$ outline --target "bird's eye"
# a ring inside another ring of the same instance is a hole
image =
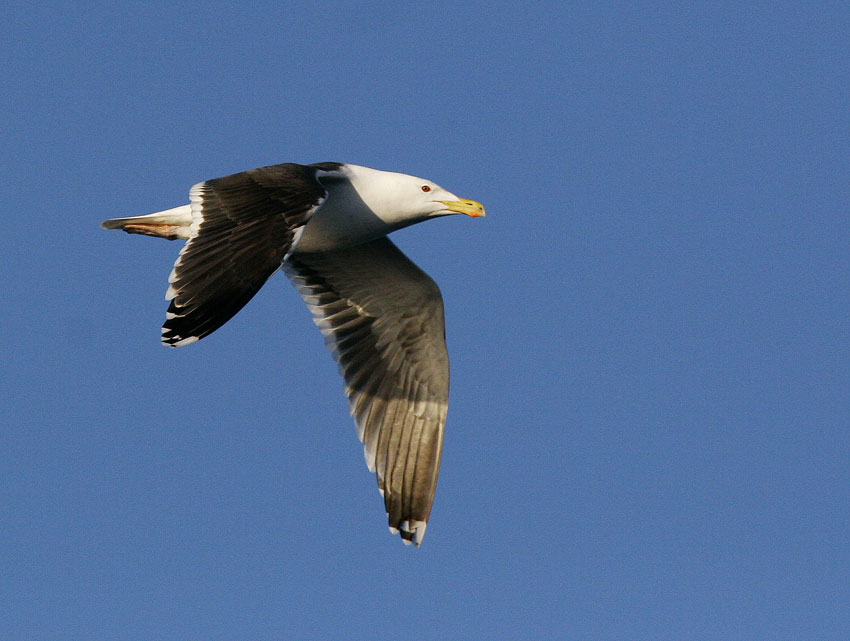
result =
[[[431,191],[431,187],[428,185],[423,185],[422,184],[421,189],[423,192],[429,192]]]

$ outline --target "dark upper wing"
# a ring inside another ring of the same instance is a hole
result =
[[[231,318],[251,299],[280,264],[295,243],[306,222],[326,198],[326,191],[316,179],[317,169],[332,170],[330,164],[326,167],[281,164],[251,170],[199,183],[190,190],[192,218],[190,237],[180,253],[169,279],[170,285],[166,298],[171,301],[162,331],[162,342],[173,347],[188,344],[213,332]]]
[[[405,541],[421,542],[431,508],[437,479],[448,398],[449,368],[445,343],[442,299],[437,285],[385,237],[349,249],[315,254],[293,253],[283,267],[312,312],[344,376],[351,412],[355,419],[369,469],[376,472],[379,489],[383,495],[391,529],[400,531]]]

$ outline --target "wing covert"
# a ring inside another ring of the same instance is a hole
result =
[[[190,190],[192,221],[189,239],[181,251],[170,276],[166,299],[171,301],[162,331],[162,342],[172,347],[193,342],[211,333],[230,319],[253,297],[296,244],[304,225],[325,200],[327,192],[316,178],[317,168],[288,163],[255,169],[199,183]]]

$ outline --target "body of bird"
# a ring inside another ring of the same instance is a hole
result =
[[[481,204],[457,197],[429,180],[342,163],[284,164],[251,170],[199,183],[190,189],[190,204],[149,215],[106,220],[102,227],[164,238],[186,240],[169,278],[166,298],[171,301],[162,331],[162,343],[175,347],[192,343],[216,330],[242,308],[277,269],[282,268],[303,297],[339,366],[369,468],[376,473],[392,532],[399,532],[406,543],[420,543],[425,532],[436,485],[448,399],[448,359],[445,346],[442,299],[437,285],[386,238],[387,233],[431,218],[459,213],[474,217],[485,216]]]

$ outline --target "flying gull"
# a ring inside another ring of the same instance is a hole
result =
[[[449,367],[445,343],[442,297],[436,284],[385,236],[393,231],[432,218],[458,213],[477,218],[486,215],[480,202],[460,198],[426,179],[349,164],[328,162],[305,165],[287,163],[259,168],[195,184],[189,192],[191,203],[151,215],[105,220],[102,227],[186,242],[171,272],[166,298],[170,302],[162,332],[162,343],[174,347],[190,344],[212,333],[239,311],[277,269],[281,267],[304,299],[338,364],[370,472],[375,472],[388,516],[390,531],[419,546],[424,536],[436,487],[448,400]]]

